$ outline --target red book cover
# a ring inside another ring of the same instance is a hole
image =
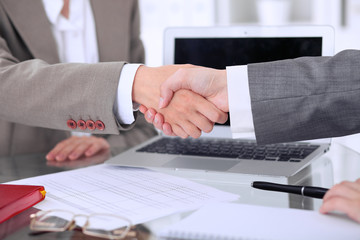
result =
[[[45,190],[43,186],[24,185],[20,185],[0,184],[0,223],[4,222],[4,221],[29,208],[41,201],[45,198]]]

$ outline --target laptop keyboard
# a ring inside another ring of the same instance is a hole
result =
[[[299,162],[304,159],[318,148],[320,145],[315,145],[299,143],[286,143],[266,145],[258,145],[253,141],[248,141],[232,139],[209,139],[211,138],[198,139],[162,138],[137,150],[137,152],[145,152],[165,154],[186,155],[212,157],[252,160],[281,161],[282,162]]]

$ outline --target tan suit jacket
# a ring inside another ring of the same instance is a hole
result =
[[[47,152],[57,143],[69,136],[67,121],[71,119],[76,120],[101,120],[105,125],[104,131],[96,130],[91,132],[97,134],[119,134],[119,130],[127,130],[132,127],[119,124],[113,114],[113,110],[120,73],[125,61],[132,62],[144,62],[144,49],[140,39],[138,2],[134,0],[91,0],[92,7],[95,20],[100,61],[105,63],[93,64],[80,64],[76,63],[60,64],[56,48],[56,44],[51,32],[51,28],[44,9],[41,0],[0,0],[0,134],[0,156],[6,156],[27,153]],[[113,146],[119,147],[120,151],[140,142],[155,134],[152,128],[144,123],[139,125],[136,132],[132,131],[125,135],[120,135],[119,139],[109,139]]]

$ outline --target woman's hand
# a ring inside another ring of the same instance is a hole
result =
[[[83,156],[88,157],[94,156],[94,155],[103,150],[108,150],[110,147],[109,143],[105,139],[101,137],[89,136],[84,136],[80,137],[76,136],[72,136],[60,142],[46,155],[46,159],[50,161],[59,161],[72,160],[76,160]]]

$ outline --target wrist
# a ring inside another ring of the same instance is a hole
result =
[[[143,94],[144,89],[143,88],[143,76],[145,73],[147,69],[146,68],[148,67],[144,66],[140,66],[136,72],[134,79],[132,90],[132,98],[133,102],[140,104],[141,100],[142,101],[141,97]]]
[[[224,89],[226,89],[227,92],[227,75],[226,70],[216,70],[217,72],[217,78],[221,88]]]
[[[155,106],[157,102],[160,95],[160,86],[157,68],[155,68],[144,66],[140,66],[137,71],[135,75],[132,91],[132,96],[133,102],[147,106]]]

